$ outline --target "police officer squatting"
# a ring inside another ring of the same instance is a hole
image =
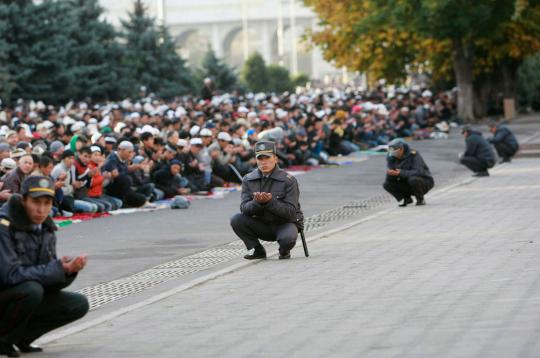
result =
[[[33,176],[23,180],[21,194],[14,194],[0,211],[0,355],[17,358],[21,352],[28,353],[43,351],[30,343],[46,333],[83,317],[89,309],[87,298],[81,294],[62,290],[71,284],[87,263],[87,258],[84,254],[73,258],[69,257],[57,258],[56,249],[56,226],[50,216],[55,190],[52,180],[44,176]]]
[[[412,196],[416,197],[416,205],[421,206],[427,204],[424,197],[434,186],[434,181],[429,169],[422,157],[417,151],[410,148],[408,144],[401,139],[394,139],[389,143],[388,147],[386,180],[383,185],[384,189],[394,196],[399,203],[400,208],[413,203]]]
[[[259,240],[270,241],[277,241],[279,245],[279,259],[289,259],[291,249],[295,246],[299,230],[303,230],[303,215],[299,201],[299,187],[296,178],[279,168],[276,152],[276,143],[269,141],[259,141],[255,145],[257,168],[245,176],[242,181],[242,187],[240,212],[231,218],[231,225],[234,232],[245,243],[247,250],[252,252],[243,257],[249,260],[266,258],[266,252]]]

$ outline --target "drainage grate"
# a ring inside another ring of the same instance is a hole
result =
[[[127,277],[85,288],[78,291],[88,297],[90,304],[90,309],[93,310],[109,303],[143,291],[147,289],[183,276],[209,269],[215,266],[238,258],[245,254],[245,248],[241,239],[236,241],[175,260],[167,262]],[[388,195],[380,195],[361,201],[351,202],[337,208],[332,209],[305,219],[305,233],[327,226],[336,221],[358,215],[392,201],[392,197]],[[263,242],[265,247],[277,246],[276,242]]]

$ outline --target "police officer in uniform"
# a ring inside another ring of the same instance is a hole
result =
[[[53,203],[55,188],[51,179],[44,176],[34,176],[26,179],[22,184],[21,195],[14,194],[0,211],[0,355],[11,357],[18,357],[20,352],[39,352],[43,349],[30,345],[33,341],[47,332],[83,317],[89,309],[87,298],[81,294],[62,291],[62,289],[72,283],[78,272],[85,267],[87,259],[84,254],[75,258],[65,257],[61,259],[56,258],[56,227],[49,215]]]
[[[498,155],[502,158],[501,163],[510,162],[512,157],[516,154],[519,148],[519,144],[514,134],[508,127],[502,124],[497,124],[496,122],[492,122],[488,125],[490,131],[493,135],[493,137],[487,140],[494,146],[496,150]]]
[[[240,212],[231,218],[231,225],[233,230],[244,242],[248,250],[253,250],[253,252],[243,257],[249,260],[266,258],[266,252],[259,239],[266,241],[277,241],[279,245],[279,259],[290,259],[290,251],[295,245],[299,230],[303,228],[303,216],[299,202],[299,187],[296,179],[278,167],[278,161],[275,143],[270,141],[260,141],[255,144],[255,151],[258,168],[246,175],[243,179]]]
[[[383,185],[384,189],[394,196],[398,202],[402,202],[398,205],[404,207],[412,203],[411,195],[416,197],[416,205],[420,206],[426,204],[424,197],[434,186],[434,181],[429,169],[421,156],[416,150],[412,150],[407,143],[400,139],[395,139],[389,143],[389,150],[387,158],[387,174],[386,179]]]
[[[473,176],[480,177],[485,177],[489,176],[488,169],[493,167],[495,164],[495,155],[488,141],[483,137],[481,133],[472,129],[469,125],[466,125],[461,128],[462,134],[465,138],[466,148],[464,153],[460,155],[460,163],[464,165],[472,171],[474,172]]]

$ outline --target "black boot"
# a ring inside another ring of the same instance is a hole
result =
[[[411,197],[407,197],[403,199],[403,202],[399,204],[399,207],[406,207],[408,205],[413,203],[413,201]]]
[[[282,250],[280,247],[279,252],[279,259],[281,260],[286,259],[290,259],[291,255],[290,254],[290,250]]]
[[[424,197],[417,197],[416,202],[416,206],[422,206],[426,205],[426,203]]]
[[[473,176],[476,177],[487,177],[489,176],[489,172],[486,170],[487,171],[482,171],[474,173]]]
[[[23,343],[19,343],[14,345],[22,352],[25,353],[33,353],[42,352],[43,350],[41,347],[35,346],[29,344]]]
[[[20,355],[18,351],[16,351],[13,345],[8,343],[0,342],[0,355],[6,356],[9,357],[19,357]]]
[[[243,257],[248,260],[261,259],[265,259],[266,257],[266,252],[263,246],[261,245],[258,246],[254,248],[254,252],[252,254],[248,254]]]

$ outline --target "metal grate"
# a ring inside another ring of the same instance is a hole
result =
[[[245,248],[242,240],[237,240],[230,243],[158,265],[152,268],[127,277],[85,288],[78,291],[89,298],[91,311],[109,303],[143,291],[147,289],[183,276],[209,269],[215,266],[238,258],[245,254]],[[305,219],[305,232],[309,232],[329,225],[333,222],[358,215],[392,201],[392,197],[388,195],[380,195],[361,201],[355,201],[310,217]],[[262,242],[265,247],[277,246],[276,242]]]

